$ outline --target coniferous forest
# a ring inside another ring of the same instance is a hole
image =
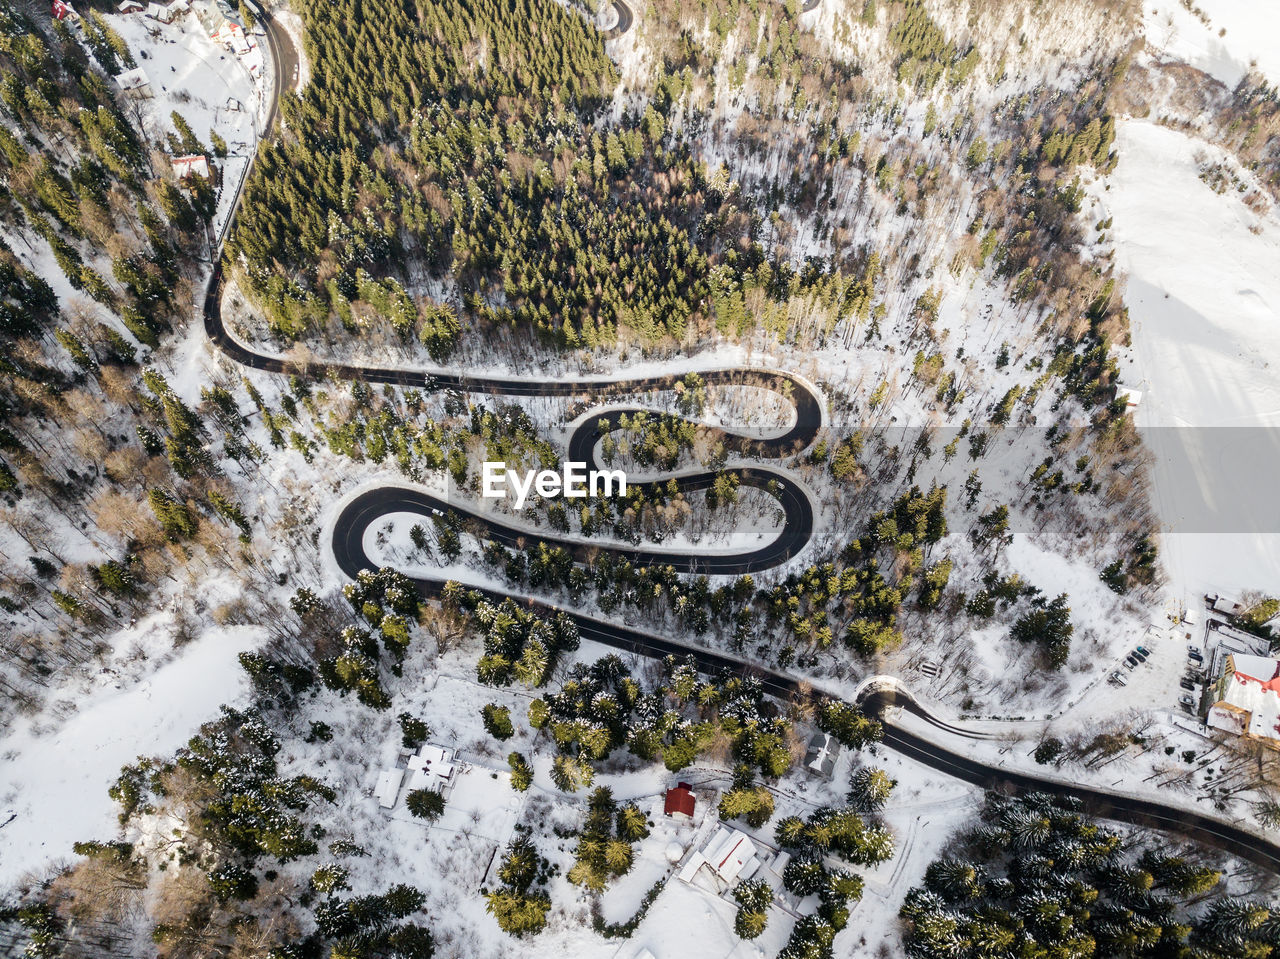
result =
[[[313,0],[221,6],[265,48],[261,19],[298,43],[304,68],[271,129],[228,144],[228,90],[192,90],[156,51],[184,42],[265,98],[270,88],[188,13],[172,21],[91,0],[73,18],[25,1],[0,5],[0,840],[0,867],[17,835],[39,854],[0,891],[0,955],[168,959],[374,959],[635,954],[692,900],[719,949],[798,959],[877,954],[927,959],[1266,959],[1280,954],[1274,885],[1230,856],[1088,815],[1072,800],[1002,795],[1002,763],[1085,789],[1132,781],[1160,801],[1251,829],[1280,823],[1280,754],[1176,724],[1145,673],[1124,672],[1115,654],[1171,619],[1162,538],[1134,413],[1129,294],[1105,209],[1127,122],[1194,131],[1223,155],[1199,171],[1207,192],[1264,212],[1280,197],[1280,96],[1252,71],[1231,90],[1198,76],[1185,98],[1161,92],[1189,75],[1146,49],[1133,0],[819,0],[650,0],[625,31],[580,0]],[[644,476],[619,497],[479,508],[481,461],[558,468],[574,428],[594,429],[602,463]],[[887,675],[939,712],[928,742],[981,727],[954,749],[988,764],[982,786],[911,753],[891,727],[905,712],[865,705]],[[340,572],[339,512],[367,490],[408,486],[456,499],[407,518],[393,509],[353,535],[371,568]],[[749,836],[772,866],[712,891],[673,878],[721,827]],[[692,561],[766,548],[786,535],[788,495],[808,503],[810,529],[775,567],[716,575]],[[71,767],[98,820],[39,810],[43,769]],[[1225,625],[1266,645],[1280,600],[1252,593]],[[485,375],[530,375],[590,382],[570,392],[483,391]],[[408,764],[448,749],[464,788],[423,787]],[[240,365],[205,332],[211,303],[230,335],[277,365]],[[698,798],[694,825],[664,815],[666,789],[687,778]],[[123,79],[139,68],[177,108],[155,112]],[[611,627],[675,644],[601,646]],[[787,372],[723,385],[722,366]],[[757,456],[795,417],[800,442]],[[816,424],[801,430],[799,393],[813,390]],[[183,710],[208,686],[219,696],[196,717]],[[206,160],[209,176],[179,171],[178,158]],[[129,746],[103,777],[93,758]],[[659,369],[663,386],[626,387]],[[706,472],[702,488],[668,474]]]

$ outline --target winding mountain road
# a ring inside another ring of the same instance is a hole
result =
[[[347,504],[336,519],[332,545],[339,568],[350,578],[375,565],[364,546],[366,532],[388,514],[402,512],[426,515],[451,508],[481,526],[484,535],[510,546],[530,537],[563,545],[578,560],[605,549],[638,563],[666,563],[681,571],[728,575],[773,568],[794,556],[812,536],[814,516],[810,497],[786,475],[765,466],[732,466],[742,483],[771,489],[787,518],[782,534],[765,546],[741,553],[691,553],[650,548],[605,546],[509,525],[418,489],[392,486],[365,491]],[[1038,791],[1079,800],[1087,811],[1099,816],[1176,833],[1225,850],[1268,870],[1280,873],[1280,846],[1220,818],[1156,802],[989,765],[894,722],[897,709],[914,713],[942,733],[981,738],[934,716],[909,694],[883,686],[869,686],[860,697],[861,707],[880,718],[885,730],[882,745],[945,774],[984,788],[1016,793]],[[674,375],[621,379],[540,380],[334,363],[309,364],[305,370],[279,356],[258,352],[230,335],[221,316],[222,273],[218,265],[211,278],[202,313],[208,338],[231,360],[249,368],[276,373],[298,372],[419,388],[440,388],[493,395],[580,397],[601,405],[609,398],[674,389],[682,377]],[[544,615],[562,612],[574,619],[583,638],[645,657],[689,656],[705,671],[757,677],[766,693],[788,701],[826,695],[807,681],[714,651],[665,638],[616,622],[602,620],[536,597],[515,597],[525,606]],[[743,458],[784,460],[810,445],[822,423],[822,401],[813,388],[792,373],[747,368],[698,371],[707,386],[743,385],[768,389],[789,400],[795,412],[791,427],[773,436],[750,436],[726,430],[717,431],[728,449]],[[609,407],[584,417],[568,441],[569,458],[593,464],[600,417],[615,428],[622,414],[637,409]],[[289,40],[269,18],[262,21],[274,56]],[[706,487],[714,473],[682,475],[679,485],[687,491]],[[443,579],[415,580],[424,599],[439,596]],[[620,32],[631,26],[631,12],[622,0],[617,0]],[[283,68],[277,67],[276,101],[284,95]],[[480,589],[491,601],[502,601],[509,593]],[[238,194],[229,224],[241,201]]]
[[[617,13],[617,17],[614,26],[601,32],[606,39],[615,39],[623,35],[632,27],[634,20],[633,12],[625,0],[613,0],[612,5]]]

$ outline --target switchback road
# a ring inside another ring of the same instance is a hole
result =
[[[972,735],[933,716],[912,697],[884,687],[870,687],[861,698],[862,707],[882,720],[885,746],[943,773],[982,788],[1017,793],[1038,791],[1079,800],[1088,812],[1103,817],[1172,832],[1222,849],[1269,870],[1280,872],[1280,846],[1219,818],[1157,802],[1006,769],[980,761],[894,722],[898,708],[916,714],[945,734]],[[302,369],[278,356],[257,352],[234,338],[224,326],[221,311],[221,267],[217,267],[211,279],[203,310],[208,338],[233,361],[255,370],[337,377],[419,388],[440,388],[495,395],[580,397],[600,404],[610,397],[674,389],[681,376],[661,376],[630,379],[538,380],[332,363],[312,364]],[[702,554],[624,547],[607,547],[566,538],[558,540],[580,560],[586,551],[606,548],[639,562],[669,564],[682,571],[728,574],[771,568],[795,555],[812,534],[813,512],[808,496],[784,475],[763,466],[737,467],[741,482],[756,486],[782,485],[774,490],[786,517],[784,532],[770,545],[738,554]],[[583,638],[645,657],[690,656],[704,672],[748,674],[759,679],[766,693],[788,701],[824,695],[799,678],[700,647],[688,645],[532,597],[519,597],[520,603],[543,615],[566,612],[577,624]],[[349,578],[376,565],[364,548],[365,532],[389,513],[406,512],[428,515],[434,510],[463,511],[481,523],[485,535],[511,546],[523,538],[549,539],[544,534],[507,525],[421,491],[387,486],[360,494],[341,511],[334,528],[333,548],[339,567]],[[784,459],[809,446],[821,424],[821,400],[813,389],[793,374],[763,369],[724,369],[699,372],[707,385],[746,385],[772,390],[792,403],[795,419],[788,429],[770,437],[718,431],[726,446],[742,457]],[[568,442],[572,456],[593,463],[598,418],[605,417],[615,427],[622,411],[613,409],[587,416]],[[444,584],[440,579],[419,579],[416,586],[425,598],[437,598]],[[680,480],[684,489],[693,490],[711,474],[696,474]],[[283,95],[282,68],[277,63],[277,102]],[[479,589],[491,601],[500,602],[507,594]],[[268,19],[263,26],[279,41],[281,34]],[[630,27],[630,9],[617,0],[620,16],[625,10]]]

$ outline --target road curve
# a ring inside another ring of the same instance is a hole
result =
[[[945,774],[984,788],[1012,792],[1043,792],[1079,800],[1092,815],[1174,832],[1229,852],[1273,872],[1280,872],[1280,846],[1230,823],[1192,811],[994,767],[948,749],[893,722],[892,709],[901,707],[948,733],[970,734],[931,715],[917,700],[896,690],[870,685],[859,700],[864,709],[880,718],[884,728],[883,745]],[[680,377],[666,376],[631,379],[531,380],[325,363],[302,369],[282,358],[254,351],[235,339],[224,327],[220,311],[222,278],[220,264],[214,270],[204,304],[204,324],[211,342],[232,360],[249,368],[276,373],[300,372],[420,388],[436,387],[513,396],[585,396],[599,401],[603,396],[672,389]],[[768,695],[792,700],[824,695],[804,680],[726,655],[596,618],[528,596],[519,601],[543,616],[563,612],[574,620],[584,638],[627,652],[648,657],[689,656],[706,672],[748,675],[757,678]],[[813,389],[792,374],[760,369],[725,369],[700,372],[707,385],[750,385],[772,389],[789,398],[795,409],[795,423],[775,437],[748,437],[722,430],[726,446],[743,456],[785,457],[809,445],[821,424],[821,403]],[[783,534],[773,543],[749,553],[698,556],[648,549],[611,548],[637,562],[659,562],[692,572],[745,573],[785,561],[812,535],[812,505],[790,480],[781,480],[780,501],[788,520]],[[389,487],[369,491],[348,502],[335,523],[333,547],[340,568],[349,578],[374,565],[363,548],[365,530],[388,512],[418,512],[459,507],[418,490]],[[570,439],[570,453],[589,463],[596,438],[596,418],[588,416]],[[530,533],[480,517],[487,534],[511,545]],[[780,476],[764,467],[739,467],[741,481],[762,486]],[[274,56],[280,56],[278,43],[292,44],[268,18],[263,21]],[[631,27],[633,15],[623,0],[614,0],[619,12],[617,35]],[[425,599],[439,596],[443,581],[424,579],[415,581]],[[268,132],[284,92],[281,64],[277,60],[275,102],[269,115]],[[594,544],[562,540],[577,558],[600,547]],[[507,594],[482,589],[477,591],[496,603]],[[683,478],[686,490],[705,480],[705,475]],[[617,410],[601,413],[616,426]],[[229,225],[241,200],[237,194]]]
[[[634,20],[633,12],[625,0],[613,0],[612,5],[617,13],[617,18],[613,27],[601,32],[606,39],[615,39],[623,35],[632,27]]]

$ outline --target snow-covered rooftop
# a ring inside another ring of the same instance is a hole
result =
[[[1263,738],[1280,740],[1280,660],[1260,656],[1232,655],[1227,659],[1224,690],[1221,699],[1211,708],[1208,720],[1210,726],[1230,732]]]
[[[434,744],[424,744],[416,755],[409,757],[407,767],[411,774],[409,784],[410,790],[429,789],[445,792],[453,785],[455,768],[453,750]]]
[[[380,771],[374,794],[381,808],[388,809],[393,808],[403,781],[404,771],[397,768]]]
[[[840,743],[828,733],[818,732],[810,740],[806,757],[806,768],[812,773],[831,780],[834,773],[835,764],[840,752]]]
[[[141,67],[126,71],[115,77],[116,81],[122,90],[130,91],[139,89],[148,85],[149,80],[144,70]]]

